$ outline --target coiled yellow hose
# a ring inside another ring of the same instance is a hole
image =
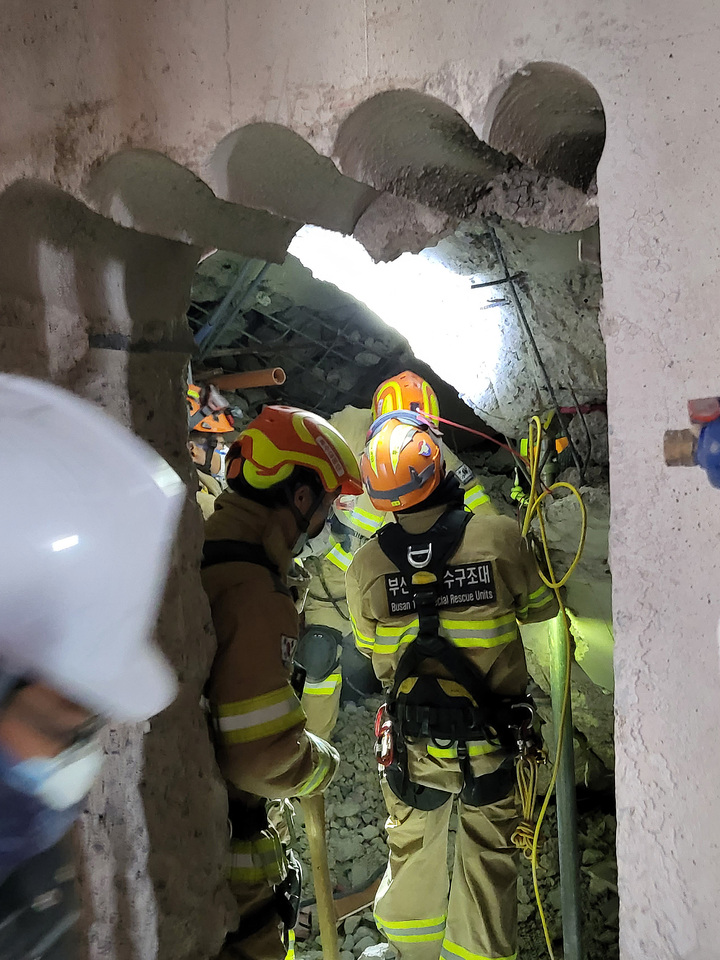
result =
[[[543,427],[539,417],[533,417],[530,423],[528,446],[530,457],[531,479],[529,500],[522,530],[523,536],[527,538],[533,520],[537,517],[547,576],[538,563],[539,574],[543,582],[556,594],[564,627],[565,679],[561,715],[557,737],[556,750],[550,781],[536,823],[533,818],[537,795],[538,764],[543,761],[539,755],[521,758],[517,765],[517,776],[522,808],[522,820],[512,839],[531,862],[534,892],[550,959],[555,959],[538,883],[538,852],[541,841],[541,829],[557,780],[564,737],[564,728],[570,701],[571,683],[571,640],[568,618],[561,592],[580,562],[587,533],[587,512],[580,493],[571,483],[557,482],[541,491],[540,472],[540,461],[543,433]],[[568,490],[577,498],[581,513],[581,534],[577,551],[566,573],[558,581],[550,556],[542,505],[545,498],[562,489]]]

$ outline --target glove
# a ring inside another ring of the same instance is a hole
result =
[[[340,761],[339,754],[332,745],[311,733],[306,731],[306,735],[311,744],[314,762],[312,772],[305,782],[299,787],[296,796],[300,798],[307,797],[324,791],[332,781]]]

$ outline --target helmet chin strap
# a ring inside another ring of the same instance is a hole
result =
[[[321,489],[312,502],[307,514],[303,515],[294,502],[294,493],[287,489],[286,495],[289,508],[297,524],[300,534],[307,533],[312,518],[324,499],[325,495],[324,489]]]
[[[207,440],[203,442],[202,447],[205,453],[205,460],[202,466],[202,471],[211,474],[212,460],[214,454],[217,446],[217,438],[210,435]]]

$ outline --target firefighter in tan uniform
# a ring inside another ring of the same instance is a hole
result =
[[[203,584],[209,598],[218,646],[206,692],[216,733],[218,761],[227,784],[232,831],[231,885],[239,906],[239,929],[228,935],[221,957],[248,960],[283,960],[294,920],[288,907],[289,861],[277,832],[267,821],[266,800],[308,796],[327,787],[340,759],[332,746],[305,730],[305,714],[290,680],[299,626],[295,604],[287,582],[293,554],[322,529],[333,501],[340,492],[355,493],[360,488],[358,464],[342,436],[320,417],[291,407],[268,406],[241,434],[227,453],[228,490],[217,499],[215,511],[207,522],[202,568]]]
[[[376,509],[365,492],[343,508],[342,497],[336,504],[336,512],[345,527],[345,542],[333,545],[324,559],[316,557],[307,566],[314,576],[305,610],[306,624],[313,628],[303,640],[304,649],[313,641],[320,673],[326,668],[327,673],[306,686],[302,702],[308,718],[308,728],[320,736],[329,737],[337,719],[341,693],[342,675],[339,655],[333,660],[333,631],[341,630],[341,636],[350,630],[345,599],[345,575],[356,549],[377,532],[387,520],[387,511]],[[429,383],[414,372],[406,370],[383,382],[376,388],[370,411],[350,407],[333,416],[330,421],[347,437],[354,452],[360,457],[371,422],[392,411],[407,410],[425,414],[431,418],[440,416],[437,395]],[[463,489],[465,506],[477,514],[498,515],[482,485],[452,451],[445,450],[447,469],[454,471]]]
[[[387,705],[379,720],[382,737],[379,754],[388,813],[389,864],[375,902],[377,924],[404,960],[493,960],[516,956],[516,856],[510,840],[516,824],[514,757],[518,737],[526,733],[532,710],[525,693],[528,677],[517,623],[551,619],[558,611],[555,597],[541,582],[529,550],[513,519],[473,514],[464,507],[462,493],[452,473],[445,473],[440,437],[425,419],[403,411],[381,417],[373,426],[361,463],[364,485],[377,510],[391,510],[397,519],[358,550],[347,573],[347,596],[358,648],[368,655],[386,691]],[[446,863],[449,818],[455,799],[460,803],[453,875],[449,891]]]

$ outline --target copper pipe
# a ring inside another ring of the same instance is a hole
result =
[[[241,390],[253,388],[279,386],[286,382],[286,373],[281,367],[275,367],[262,370],[250,371],[233,374],[227,374],[213,378],[212,383],[220,389],[235,390]]]

